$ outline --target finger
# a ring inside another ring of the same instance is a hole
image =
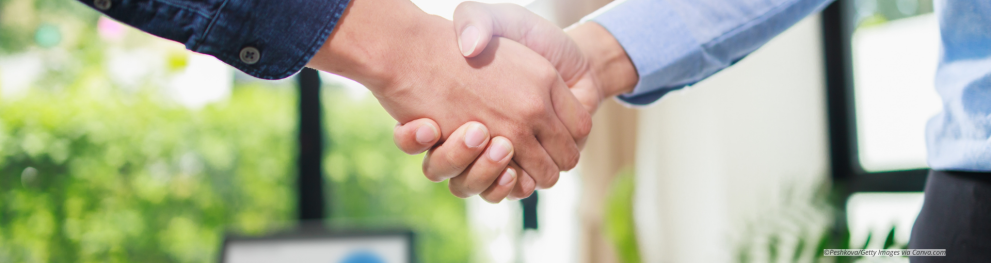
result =
[[[591,127],[588,114],[559,77],[556,73],[552,78],[553,82],[546,84],[550,90],[550,98],[543,104],[552,106],[541,110],[541,114],[534,115],[538,118],[534,123],[534,134],[546,153],[551,157],[560,172],[574,168],[577,164],[580,153],[577,142],[583,140]],[[538,186],[542,188],[549,187],[554,182],[546,182],[545,177],[535,176]],[[586,127],[571,129],[575,132],[570,131],[565,122],[573,126],[586,126]],[[577,141],[575,136],[580,136]]]
[[[508,196],[513,189],[513,187],[517,180],[517,175],[516,170],[507,166],[494,184],[480,194],[480,197],[487,202],[495,204],[500,202]]]
[[[524,39],[527,33],[533,30],[535,25],[545,22],[553,28],[557,27],[521,6],[510,4],[486,4],[468,1],[459,4],[454,13],[453,21],[463,55],[467,57],[475,57],[483,51],[492,37],[504,36],[519,42]]]
[[[574,138],[569,134],[568,130],[560,120],[556,118],[538,123],[535,132],[536,137],[545,151],[554,162],[558,169],[558,172],[570,170],[576,166],[580,156],[580,150]],[[538,182],[538,187],[545,188],[548,182],[542,182],[540,179],[536,178]]]
[[[570,85],[570,90],[576,99],[583,105],[590,116],[596,112],[603,96],[600,89],[597,87],[601,86],[591,77],[586,76],[578,79],[574,85]]]
[[[476,159],[474,163],[461,174],[455,177],[450,179],[449,186],[450,191],[456,196],[463,198],[479,194],[492,186],[502,185],[507,194],[511,190],[513,185],[508,183],[515,183],[515,178],[511,182],[503,181],[500,177],[506,170],[507,166],[512,159],[513,153],[512,143],[504,137],[499,136],[492,139],[484,153]]]
[[[473,43],[472,39],[474,30],[466,30],[472,27],[478,30],[478,45],[459,45],[466,57],[474,57],[481,53],[485,48],[490,38],[494,36],[507,38],[526,46],[550,61],[559,71],[564,80],[570,85],[577,81],[577,74],[586,69],[579,67],[572,67],[568,65],[584,65],[585,57],[581,55],[581,51],[568,35],[553,23],[531,12],[522,6],[511,4],[485,4],[471,1],[461,3],[455,10],[453,21],[460,44]],[[473,34],[463,34],[467,31]],[[470,40],[461,40],[463,37]]]
[[[552,158],[545,149],[545,146],[533,136],[523,136],[518,139],[514,139],[514,145],[516,146],[514,159],[520,166],[525,173],[528,174],[537,188],[547,188],[552,186],[557,180],[560,170]]]
[[[454,26],[457,36],[458,34],[459,47],[465,57],[474,57],[482,52],[493,35],[492,28],[492,17],[486,8],[488,5],[470,1],[459,4],[456,8],[453,17]]]
[[[583,146],[592,128],[592,123],[590,111],[586,107],[576,96],[582,93],[572,93],[576,90],[570,89],[558,76],[558,80],[551,88],[550,93],[553,107],[557,117],[570,134],[573,140],[578,147]],[[575,163],[569,163],[571,166],[558,163],[562,170],[569,170],[577,164],[577,156],[573,156]],[[550,151],[553,157],[554,152]]]
[[[433,120],[426,118],[411,121],[405,124],[397,124],[394,129],[394,141],[398,148],[408,154],[419,154],[431,148],[440,139],[439,126]]]
[[[432,181],[439,182],[457,176],[470,166],[484,149],[489,141],[489,133],[487,128],[479,122],[468,122],[457,129],[443,144],[428,152],[424,160],[423,167],[423,171],[426,177]]]
[[[517,180],[516,184],[507,198],[511,200],[517,200],[529,197],[535,190],[536,186],[535,182],[531,176],[523,170],[515,162],[510,162],[510,168],[517,170]]]

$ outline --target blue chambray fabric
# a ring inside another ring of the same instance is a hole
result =
[[[633,92],[617,96],[622,100],[633,105],[643,105],[652,103],[668,92],[696,83],[735,63],[808,15],[824,8],[832,0],[629,0],[608,6],[609,10],[592,15],[592,20],[603,26],[619,41],[630,57],[638,72],[640,79]]]
[[[824,8],[832,0],[629,0],[613,4],[589,17],[613,34],[629,55],[639,75],[639,82],[631,93],[619,95],[619,99],[634,105],[650,104],[669,92],[698,82],[735,63],[801,19]],[[929,121],[927,128],[927,159],[931,169],[942,170],[990,172],[991,168],[991,1],[949,0],[936,0],[935,5],[941,32],[941,56],[936,76],[935,86],[943,101],[944,110]]]
[[[941,170],[987,172],[991,171],[991,1],[953,0],[936,0],[934,4],[939,23],[941,39],[941,53],[935,80],[935,86],[943,102],[943,110],[927,123],[927,158],[930,168]]]
[[[182,43],[191,51],[210,55],[250,75],[265,79],[279,79],[288,77],[301,70],[328,38],[348,4],[349,0],[113,0],[108,10],[97,10],[116,20],[157,36]],[[260,51],[260,60],[252,65],[241,61],[240,52],[244,47],[254,47]],[[77,0],[94,8],[94,0]]]

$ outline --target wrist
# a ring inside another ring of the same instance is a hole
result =
[[[380,93],[395,82],[397,69],[409,59],[409,40],[424,32],[425,24],[429,23],[432,16],[426,14],[408,0],[351,0],[331,35],[324,43],[307,66],[315,69],[332,73],[351,79],[363,84],[374,93]],[[380,8],[387,5],[391,8]]]
[[[631,60],[619,42],[602,26],[593,22],[587,22],[568,29],[567,34],[576,42],[584,56],[588,59],[592,71],[600,82],[600,92],[605,98],[631,92],[638,82],[638,74]]]

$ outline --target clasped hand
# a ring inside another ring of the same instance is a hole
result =
[[[467,2],[457,8],[454,17],[455,30],[459,33],[459,45],[465,57],[474,58],[499,47],[485,44],[493,37],[503,38],[525,45],[551,63],[562,80],[588,113],[593,113],[603,98],[599,83],[592,72],[592,68],[575,42],[558,27],[518,6],[512,5],[489,5]],[[482,184],[488,187],[480,196],[489,202],[498,202],[510,194],[509,198],[522,198],[532,194],[528,177],[534,173],[524,170],[521,176],[515,176],[514,167],[505,168],[488,156],[482,155],[483,151],[475,150],[456,140],[447,140],[435,148],[430,149],[437,138],[417,133],[417,129],[432,129],[434,123],[428,119],[421,119],[395,127],[395,141],[400,148],[409,153],[417,153],[430,148],[424,162],[424,174],[431,178],[439,167],[465,168],[466,172],[452,178],[449,184],[452,193],[461,197],[476,193],[465,189],[479,189],[474,185]],[[551,177],[556,179],[556,174],[571,167],[558,166],[561,170],[553,171]],[[579,147],[584,144],[585,137],[574,136]],[[584,130],[590,128],[590,123],[575,123],[588,126],[576,128]],[[461,127],[479,127],[478,123],[469,123]],[[509,185],[514,177],[520,178],[517,184]],[[526,160],[524,156],[516,155],[515,160]],[[554,181],[537,187],[550,187]],[[504,142],[500,136],[492,141]],[[548,153],[557,153],[547,148]],[[490,125],[499,125],[499,123],[486,123]],[[527,147],[514,140],[521,147]],[[448,158],[453,155],[460,158]]]
[[[615,94],[602,88],[610,81],[599,76],[601,66],[586,58],[588,52],[598,52],[594,40],[580,46],[571,37],[591,37],[605,30],[596,25],[579,26],[566,33],[551,23],[517,5],[491,5],[469,2],[461,4],[456,10],[453,22],[425,14],[406,0],[375,0],[371,1],[353,1],[330,38],[308,65],[356,80],[368,87],[387,111],[399,122],[394,131],[394,138],[399,149],[411,154],[427,151],[423,164],[423,172],[428,179],[437,182],[449,179],[450,192],[459,197],[479,195],[488,202],[498,202],[506,198],[520,199],[529,196],[535,189],[552,187],[557,181],[560,173],[577,166],[581,148],[591,129],[591,115],[605,96]],[[388,11],[374,7],[376,1],[390,2],[398,7]],[[381,23],[383,17],[405,22],[397,23]],[[397,39],[405,40],[402,46],[391,45]]]

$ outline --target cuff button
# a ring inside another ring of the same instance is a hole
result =
[[[112,1],[110,0],[94,0],[94,6],[98,9],[104,11],[105,11],[111,8],[112,4]]]
[[[242,62],[251,65],[256,64],[260,59],[261,53],[257,48],[248,46],[242,49],[239,56]]]

